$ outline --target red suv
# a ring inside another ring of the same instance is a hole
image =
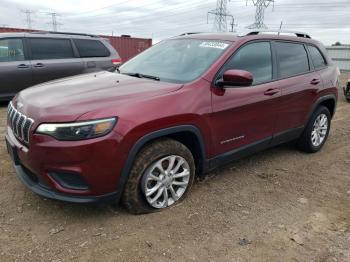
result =
[[[324,145],[330,129],[331,119],[336,110],[338,70],[327,56],[323,46],[305,34],[298,33],[294,36],[268,34],[254,32],[241,37],[230,34],[187,34],[164,41],[154,46],[123,65],[118,72],[91,73],[45,83],[20,92],[8,106],[7,146],[18,176],[29,189],[47,198],[79,203],[88,203],[108,200],[116,202],[121,200],[129,211],[135,213],[145,213],[163,209],[175,205],[187,196],[196,175],[203,175],[218,166],[243,156],[289,141],[295,141],[299,148],[307,152],[316,152]]]

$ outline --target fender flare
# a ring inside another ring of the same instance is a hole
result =
[[[202,170],[205,170],[207,165],[205,148],[204,143],[203,137],[201,133],[198,128],[192,125],[179,125],[181,126],[176,126],[162,129],[149,133],[140,138],[136,142],[132,147],[128,154],[127,159],[124,164],[122,171],[120,175],[119,180],[117,187],[117,202],[119,202],[123,192],[125,185],[128,180],[131,169],[137,154],[146,143],[152,140],[163,137],[168,135],[175,134],[181,132],[190,132],[194,134],[197,138],[199,143],[200,150],[200,154],[202,166]]]
[[[304,126],[306,126],[310,120],[311,117],[316,108],[320,105],[323,101],[330,100],[330,99],[334,101],[335,106],[334,108],[334,112],[332,116],[333,117],[335,113],[337,103],[337,99],[335,95],[331,94],[330,95],[326,95],[319,98],[316,101],[313,105],[306,119],[307,120]]]

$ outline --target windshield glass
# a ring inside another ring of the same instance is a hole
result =
[[[133,75],[138,74],[157,77],[159,81],[164,81],[178,83],[185,83],[196,79],[210,67],[228,47],[230,42],[215,40],[187,39],[174,39],[161,42],[132,59],[119,68],[120,73]]]

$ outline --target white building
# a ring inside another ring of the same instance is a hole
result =
[[[336,64],[337,64],[341,71],[343,71],[350,72],[350,45],[346,46],[347,45],[341,45],[339,46],[330,46],[326,47],[327,50],[329,55]]]

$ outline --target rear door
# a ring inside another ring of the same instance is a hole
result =
[[[305,45],[301,43],[277,41],[273,43],[276,51],[277,59],[278,82],[282,93],[280,107],[278,110],[276,133],[284,133],[288,131],[293,132],[293,130],[300,128],[304,125],[311,106],[315,98],[319,88],[321,88],[323,84],[320,75],[316,72],[312,71],[311,63],[309,61]]]
[[[82,59],[78,58],[74,52],[72,44],[70,39],[60,38],[29,38],[28,40],[31,57],[31,62],[33,70],[33,80],[34,84],[38,84],[44,82],[56,79],[74,75],[80,74],[84,72],[84,65]]]
[[[74,39],[73,41],[78,51],[80,57],[84,60],[85,72],[92,72],[104,70],[108,70],[115,66],[112,61],[111,55],[111,51],[99,40],[93,39]],[[117,62],[118,56],[116,56],[114,60],[115,63],[119,63],[120,61]]]
[[[26,59],[26,55],[24,42],[22,38],[7,38],[3,39],[0,39],[0,98],[9,98],[21,90],[32,85],[32,71],[30,61]]]
[[[275,126],[277,114],[277,110],[280,93],[278,84],[274,80],[273,59],[270,41],[257,41],[248,43],[235,52],[231,58],[226,63],[221,70],[218,77],[220,78],[225,71],[231,69],[237,69],[249,71],[253,74],[254,81],[252,86],[246,87],[236,87],[212,88],[212,101],[213,113],[211,119],[215,135],[216,154],[220,154],[247,146],[266,146],[272,138]]]

